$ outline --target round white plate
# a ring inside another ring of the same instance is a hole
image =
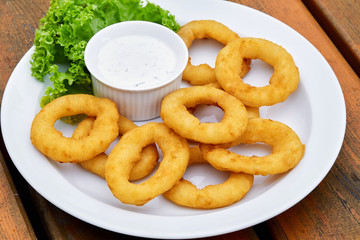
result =
[[[179,207],[160,196],[141,207],[125,205],[113,197],[104,180],[86,171],[74,164],[60,164],[48,159],[35,149],[31,143],[29,134],[33,118],[40,109],[39,102],[45,88],[44,84],[35,80],[31,75],[29,60],[34,48],[29,50],[16,67],[7,84],[1,106],[1,124],[3,136],[7,149],[16,167],[33,188],[53,204],[79,219],[109,230],[130,235],[155,238],[196,238],[221,234],[247,228],[280,214],[297,203],[313,190],[326,175],[334,163],[340,150],[344,136],[346,115],[344,99],[340,86],[334,73],[324,58],[305,38],[289,27],[268,15],[244,6],[224,1],[206,0],[159,0],[155,2],[175,15],[180,25],[195,19],[213,19],[223,23],[242,36],[265,38],[281,45],[292,54],[300,72],[301,80],[297,90],[284,102],[271,107],[260,108],[261,117],[283,122],[297,132],[306,147],[306,152],[304,157],[296,168],[285,174],[265,177],[256,176],[254,185],[248,194],[239,202],[228,207],[212,210],[199,210]],[[214,66],[216,55],[221,46],[212,40],[201,40],[194,43],[190,53],[194,64],[206,62]],[[222,181],[227,176],[207,166],[193,166],[184,175],[198,186]],[[263,62],[255,61],[246,79],[256,85],[266,84],[273,69]],[[197,113],[204,121],[213,121],[221,117],[216,108],[207,108]],[[247,154],[267,154],[270,150],[261,146],[253,146],[249,148],[233,150]],[[58,129],[63,129],[66,135],[72,132],[62,122],[56,124]]]

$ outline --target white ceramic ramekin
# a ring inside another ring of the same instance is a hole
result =
[[[126,22],[116,23],[101,30],[90,39],[85,50],[85,63],[91,75],[94,94],[95,96],[108,98],[112,100],[117,104],[120,114],[134,121],[143,121],[155,118],[160,116],[160,108],[162,99],[168,94],[178,89],[182,80],[182,74],[186,66],[188,59],[188,50],[183,40],[173,31],[159,24],[143,21],[128,21]],[[106,80],[99,70],[98,65],[98,56],[100,47],[110,39],[135,34],[143,35],[156,38],[164,42],[174,51],[177,60],[175,70],[171,76],[160,84],[141,89],[132,89],[119,87]]]

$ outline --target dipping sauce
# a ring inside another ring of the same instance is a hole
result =
[[[104,77],[104,81],[119,87],[129,89],[141,89],[150,88],[170,79],[175,70],[177,61],[175,52],[164,42],[154,37],[139,35],[126,35],[108,41],[99,49],[98,58],[98,67],[100,74]]]

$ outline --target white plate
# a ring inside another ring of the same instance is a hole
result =
[[[297,91],[284,102],[271,107],[261,108],[261,116],[286,123],[297,132],[306,147],[305,156],[296,168],[285,174],[266,177],[256,177],[254,185],[248,194],[239,202],[231,206],[214,210],[198,210],[183,208],[169,202],[161,196],[141,207],[123,205],[113,197],[104,180],[85,171],[76,165],[56,163],[47,159],[32,146],[29,135],[31,123],[36,113],[40,110],[39,101],[46,86],[31,77],[29,60],[33,49],[30,49],[16,67],[8,82],[2,102],[1,121],[3,136],[7,149],[16,167],[33,188],[49,201],[73,216],[100,227],[116,232],[143,237],[162,238],[196,238],[221,234],[247,228],[280,214],[297,203],[313,190],[326,175],[334,163],[340,150],[344,136],[346,115],[343,95],[335,74],[322,56],[308,41],[295,31],[277,20],[260,12],[241,5],[223,1],[205,0],[160,0],[154,1],[175,15],[180,24],[196,19],[214,19],[225,24],[240,35],[265,38],[283,46],[292,54],[300,71],[301,81]],[[195,42],[190,53],[195,64],[205,61],[214,66],[216,53],[222,47],[209,39],[204,45]],[[199,186],[213,182],[218,182],[226,176],[209,177],[215,170],[199,166],[191,168],[185,175]],[[272,69],[261,62],[255,62],[247,78],[255,84],[264,84],[263,78],[270,76]],[[235,149],[238,151],[268,153],[270,149]],[[213,120],[220,117],[216,115],[207,117]],[[58,123],[57,127],[63,129],[65,124]],[[210,108],[210,113],[218,111]],[[201,178],[204,173],[207,177]]]

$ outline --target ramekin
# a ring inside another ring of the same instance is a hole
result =
[[[159,24],[145,21],[127,21],[111,25],[99,31],[91,38],[86,47],[84,57],[86,66],[91,75],[93,90],[95,96],[108,98],[114,101],[117,105],[120,114],[134,121],[144,121],[159,117],[161,104],[162,99],[168,94],[178,89],[182,80],[182,75],[188,60],[188,50],[183,40],[172,30]],[[167,44],[175,53],[177,60],[176,68],[173,74],[168,79],[157,85],[142,89],[130,89],[122,88],[106,81],[97,67],[98,63],[97,61],[100,47],[108,40],[118,37],[135,34],[144,35],[156,38]]]

